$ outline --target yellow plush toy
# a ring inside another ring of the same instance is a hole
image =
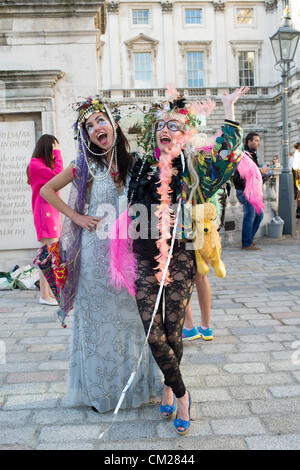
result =
[[[214,224],[214,220],[216,217],[216,207],[211,203],[205,203],[201,205],[193,208],[193,219],[196,226],[196,239],[195,250],[197,269],[200,274],[206,274],[210,271],[207,262],[209,261],[215,272],[216,276],[223,278],[226,276],[226,271],[225,266],[221,259],[221,251],[222,251],[220,238],[217,230]],[[196,247],[200,240],[200,247]]]

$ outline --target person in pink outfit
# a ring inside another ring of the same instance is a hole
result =
[[[36,232],[38,241],[43,245],[45,244],[49,245],[57,241],[60,236],[61,230],[61,213],[51,206],[40,194],[40,189],[50,180],[55,176],[63,171],[63,163],[58,141],[53,135],[43,134],[37,142],[27,169],[28,184],[30,184],[32,189],[32,207]],[[40,303],[50,305],[58,305],[50,288],[41,271],[40,273]]]

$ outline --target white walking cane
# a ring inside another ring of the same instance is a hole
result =
[[[181,202],[182,198],[180,198],[178,204],[175,222],[174,225],[172,237],[171,244],[167,261],[164,270],[157,297],[154,309],[149,327],[143,347],[140,356],[136,365],[128,380],[128,381],[121,394],[120,398],[116,407],[113,413],[114,415],[113,421],[111,423],[103,432],[101,432],[98,439],[102,439],[106,433],[113,425],[116,419],[119,410],[125,397],[127,391],[131,385],[136,374],[139,368],[143,355],[146,344],[147,344],[151,329],[159,306],[163,288],[167,272],[170,262],[172,256],[179,216],[181,206]]]

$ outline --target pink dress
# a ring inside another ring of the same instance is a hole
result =
[[[30,184],[32,189],[32,207],[36,231],[38,240],[42,238],[59,238],[61,231],[61,213],[51,206],[40,194],[40,190],[44,184],[45,184],[56,175],[63,171],[63,163],[60,150],[56,149],[53,152],[55,158],[54,163],[54,169],[47,167],[43,158],[32,158],[30,162],[28,171]]]

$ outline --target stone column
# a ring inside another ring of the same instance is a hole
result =
[[[120,43],[119,20],[119,1],[112,1],[107,3],[107,23],[108,43],[107,41],[109,59],[108,57],[109,65],[109,84],[108,88],[114,89],[118,89],[122,88],[121,58]]]
[[[176,84],[175,69],[176,55],[174,47],[175,43],[174,39],[173,22],[173,4],[168,1],[161,1],[162,15],[162,46],[163,76],[163,80],[162,84],[164,88],[169,84]],[[159,83],[161,83],[159,79]]]
[[[212,84],[216,86],[221,87],[227,86],[228,82],[228,75],[227,68],[228,70],[227,53],[227,42],[228,44],[226,33],[227,29],[225,24],[225,20],[226,16],[225,13],[226,1],[222,1],[214,0],[213,4],[215,12],[215,23],[214,32],[215,30],[214,45],[215,50],[214,59],[214,70],[212,78],[213,82]],[[221,30],[223,40],[219,42],[218,38]]]

